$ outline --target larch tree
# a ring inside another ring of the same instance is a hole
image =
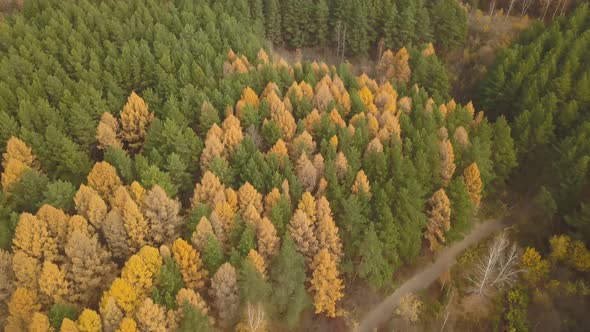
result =
[[[316,204],[316,200],[315,199],[311,193],[306,191],[307,192],[304,192],[298,204],[297,208],[305,213],[310,220],[311,220],[312,224],[315,224],[317,220]]]
[[[213,298],[213,305],[217,312],[220,321],[220,325],[226,328],[232,326],[238,314],[239,308],[239,297],[237,281],[237,276],[235,268],[230,263],[224,263],[217,271],[211,280],[210,296]]]
[[[149,231],[149,227],[148,223],[144,217],[135,201],[127,198],[122,213],[122,217],[123,225],[128,236],[128,245],[132,250],[136,251],[147,243],[147,238]]]
[[[247,256],[247,260],[252,264],[264,279],[268,278],[267,277],[267,269],[265,261],[263,257],[254,249],[250,249],[250,250]]]
[[[41,267],[40,260],[36,258],[28,256],[27,254],[21,251],[17,251],[14,255],[12,262],[12,272],[14,273],[15,281],[14,279],[16,287],[21,287],[36,291],[38,291],[39,287],[39,282],[38,277],[41,271]]]
[[[475,207],[479,207],[482,196],[482,182],[479,169],[476,163],[473,163],[466,168],[465,167],[464,173],[464,177],[471,200]]]
[[[89,221],[96,229],[100,229],[103,221],[107,213],[107,205],[98,193],[93,189],[85,185],[81,185],[74,197],[75,206],[78,213]]]
[[[453,146],[449,140],[445,140],[439,144],[439,154],[441,169],[441,178],[443,187],[446,187],[450,182],[455,171],[456,167],[454,161],[454,157]]]
[[[401,82],[409,82],[411,77],[411,71],[409,63],[409,54],[406,48],[404,46],[396,53],[393,65],[394,69],[394,79]]]
[[[102,332],[102,326],[100,316],[93,310],[88,309],[84,309],[78,318],[77,324],[80,332]]]
[[[21,140],[13,136],[6,142],[6,150],[2,156],[2,167],[6,168],[9,160],[17,160],[29,167],[34,168],[38,168],[38,162],[33,154],[31,149]]]
[[[168,197],[165,191],[159,185],[154,185],[150,191],[143,198],[144,207],[143,211],[149,227],[148,238],[152,244],[157,245],[170,242],[177,237],[179,228],[181,221],[179,214],[180,206],[179,202]]]
[[[39,220],[47,224],[47,229],[49,233],[49,236],[53,238],[57,245],[58,251],[62,252],[66,242],[67,233],[68,229],[68,224],[70,217],[63,212],[63,210],[59,209],[47,204],[45,204],[37,211],[36,216]]]
[[[368,179],[364,171],[362,169],[357,172],[355,179],[351,188],[351,192],[355,194],[360,192],[364,193],[370,197],[371,195],[370,184]]]
[[[165,311],[163,307],[153,302],[151,298],[146,298],[139,306],[135,314],[135,319],[137,323],[138,327],[140,331],[149,331],[153,332],[160,331],[167,331],[166,320],[166,315]]]
[[[323,249],[327,249],[334,259],[337,265],[339,265],[343,256],[342,247],[342,243],[338,233],[338,229],[333,218],[329,203],[325,196],[321,196],[317,201],[317,222],[316,237],[318,241],[318,246],[319,250]]]
[[[334,259],[327,249],[321,249],[313,259],[312,269],[311,290],[313,295],[315,310],[315,314],[325,313],[327,317],[335,317],[336,313],[337,302],[343,297],[342,291],[344,287],[342,280],[339,277],[339,272],[336,263]]]
[[[126,317],[122,319],[122,320],[119,327],[115,332],[138,332],[140,331],[137,326],[137,323],[132,318]]]
[[[88,181],[88,185],[98,193],[104,201],[108,201],[110,197],[112,197],[114,193],[122,184],[121,180],[117,174],[117,170],[113,166],[103,160],[102,162],[95,163],[91,171],[88,175],[87,179]]]
[[[244,136],[241,125],[240,120],[232,114],[231,114],[225,118],[222,124],[223,133],[222,140],[225,148],[230,152],[232,151],[235,146],[242,142]]]
[[[336,169],[336,173],[339,179],[343,179],[348,171],[349,167],[348,161],[345,155],[341,150],[337,155],[335,160],[334,163]]]
[[[7,251],[0,249],[0,301],[5,302],[11,294],[14,289],[15,285],[15,277],[13,273],[12,267],[13,263],[13,255]]]
[[[102,319],[103,327],[106,331],[113,331],[117,329],[121,323],[124,317],[124,314],[117,304],[115,298],[111,297],[105,300],[105,303],[100,305],[100,314]]]
[[[201,182],[196,184],[193,197],[191,203],[192,207],[196,207],[199,203],[208,205],[212,207],[219,202],[225,200],[223,193],[224,186],[216,175],[211,172],[207,170],[201,179]]]
[[[4,171],[1,175],[1,180],[2,188],[4,192],[8,193],[12,192],[14,186],[20,181],[22,176],[24,172],[30,168],[22,162],[16,159],[9,159],[4,167]]]
[[[306,191],[313,192],[316,186],[318,179],[318,175],[317,170],[309,159],[306,153],[302,153],[297,162],[296,169],[298,178]]]
[[[238,204],[240,213],[244,214],[250,205],[252,205],[260,215],[263,211],[262,196],[249,182],[247,182],[239,188],[238,193]]]
[[[154,114],[149,112],[148,106],[143,99],[134,92],[133,91],[126,103],[120,116],[121,126],[121,136],[131,151],[136,152],[141,149],[149,127],[154,118]]]
[[[25,331],[29,323],[31,317],[36,312],[40,311],[41,306],[38,302],[37,296],[35,292],[26,288],[17,287],[8,303],[8,308],[9,316],[6,324],[5,330],[10,331]]]
[[[549,261],[543,259],[536,249],[531,247],[527,247],[522,256],[522,263],[525,269],[524,277],[526,281],[527,281],[533,285],[546,278],[549,271],[550,265]]]
[[[64,318],[61,325],[60,332],[80,332],[76,323],[76,322],[68,318]]]
[[[74,231],[69,237],[68,241],[65,247],[65,252],[67,259],[65,264],[66,276],[66,280],[71,283],[71,301],[82,306],[87,306],[95,303],[105,286],[108,282],[113,274],[115,266],[110,260],[111,254],[100,245],[96,236],[90,238],[86,235],[78,231]]]
[[[65,303],[70,297],[70,283],[66,279],[66,273],[55,264],[49,261],[44,261],[39,280],[39,286],[41,293],[51,299],[55,303]]]
[[[289,142],[291,141],[295,134],[296,128],[296,123],[295,119],[292,114],[283,107],[278,110],[277,112],[271,113],[271,119],[275,121],[279,128],[281,132],[281,136],[284,141]]]
[[[424,236],[429,242],[430,250],[435,251],[440,247],[440,243],[445,243],[445,233],[450,229],[451,215],[451,211],[450,202],[444,190],[442,188],[435,192],[428,202],[428,207],[427,214],[428,220]]]
[[[211,223],[207,217],[203,216],[200,220],[195,229],[191,237],[192,244],[196,247],[199,252],[203,252],[206,247],[209,236],[215,236],[215,234]]]
[[[19,216],[19,221],[16,227],[12,243],[14,252],[22,251],[29,256],[39,260],[46,259],[52,260],[56,258],[58,254],[57,250],[57,246],[54,239],[50,236],[47,224],[36,217],[28,213],[24,213]]]
[[[30,323],[28,327],[28,331],[31,332],[52,332],[54,331],[50,324],[50,321],[48,316],[42,313],[38,312],[35,312],[31,318]]]
[[[225,148],[222,140],[223,136],[223,131],[217,124],[213,124],[213,126],[209,130],[206,137],[205,142],[204,148],[201,154],[200,159],[200,164],[202,169],[207,170],[211,161],[216,157],[220,156],[224,156]]]
[[[182,239],[176,239],[172,246],[172,254],[179,268],[186,286],[196,291],[200,290],[204,287],[208,272],[204,269],[202,260],[199,254],[192,246]]]
[[[201,313],[204,317],[209,317],[209,321],[213,324],[215,320],[214,321],[213,317],[208,316],[210,311],[209,307],[205,301],[200,294],[190,289],[182,288],[177,294],[175,299],[177,308],[176,312],[177,318],[182,318],[184,313],[183,306],[186,304],[190,305],[191,307]]]
[[[266,261],[270,261],[275,256],[279,249],[280,243],[280,239],[277,233],[276,229],[274,225],[268,218],[264,217],[257,226],[257,243],[259,252]]]
[[[110,147],[117,148],[123,148],[123,145],[120,139],[120,128],[118,120],[109,112],[106,112],[102,114],[98,127],[97,125],[96,137],[99,149],[106,150]]]
[[[114,258],[119,259],[125,259],[130,255],[131,251],[129,244],[130,240],[128,236],[125,228],[120,210],[114,209],[108,213],[103,223],[102,232],[105,238],[108,247]]]
[[[306,262],[310,265],[318,249],[318,242],[315,233],[315,225],[307,215],[306,213],[299,209],[297,209],[294,214],[288,226],[289,233],[296,245],[298,251],[306,258]]]

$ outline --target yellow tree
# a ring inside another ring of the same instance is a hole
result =
[[[282,139],[288,142],[292,140],[296,130],[296,123],[294,118],[292,114],[283,107],[277,111],[271,114],[271,119],[275,121],[281,131]]]
[[[357,194],[355,193],[363,192],[369,196],[370,197],[371,196],[370,185],[369,181],[364,171],[362,169],[357,172],[357,173],[351,189],[351,192]]]
[[[78,328],[80,332],[99,332],[102,330],[102,326],[100,316],[93,310],[88,309],[84,309],[78,318]]]
[[[100,229],[103,221],[107,213],[107,205],[97,192],[93,189],[85,185],[81,185],[74,197],[74,201],[76,209],[80,215],[86,218],[95,228]]]
[[[132,319],[128,317],[124,317],[119,327],[116,331],[117,332],[138,332],[137,323]]]
[[[265,261],[263,257],[254,249],[250,249],[250,250],[247,256],[247,260],[251,263],[262,276],[265,280],[267,277],[267,270]]]
[[[57,250],[57,246],[54,239],[50,237],[47,224],[36,217],[28,213],[24,213],[20,215],[19,221],[16,227],[13,239],[13,252],[21,251],[25,253],[29,256],[39,260],[43,259],[47,259],[51,260],[56,258],[58,254]]]
[[[298,204],[298,209],[304,212],[314,225],[317,219],[316,216],[316,200],[310,192],[304,192]]]
[[[327,107],[330,103],[334,99],[330,91],[328,83],[324,81],[320,81],[316,86],[316,93],[313,99],[314,106],[320,111],[328,111]]]
[[[288,151],[287,147],[285,143],[282,139],[278,139],[277,141],[269,151],[269,153],[273,153],[282,160],[284,157],[288,157]]]
[[[424,236],[429,242],[430,250],[434,251],[438,249],[441,243],[445,243],[445,234],[450,228],[450,223],[451,213],[450,202],[444,190],[442,188],[435,192],[428,202],[428,207],[427,214],[428,220]]]
[[[55,303],[66,303],[66,301],[69,297],[69,293],[70,283],[66,279],[66,273],[55,264],[49,261],[44,261],[39,280],[39,286],[41,293],[51,299]]]
[[[225,119],[222,124],[223,133],[222,140],[223,143],[228,152],[231,152],[235,146],[237,146],[243,140],[244,136],[241,125],[240,120],[232,114],[229,114]]]
[[[578,271],[583,272],[590,270],[590,253],[582,241],[575,241],[571,246],[571,252],[569,261],[572,266]]]
[[[6,162],[6,166],[4,166],[4,171],[1,176],[1,182],[3,191],[8,193],[11,192],[15,184],[19,182],[21,178],[24,171],[31,168],[27,166],[27,165],[20,161],[16,159],[11,158]]]
[[[41,306],[38,302],[37,297],[35,292],[26,288],[17,287],[8,303],[9,316],[7,320],[7,325],[15,328],[11,331],[25,331],[31,317],[36,312],[40,311]],[[9,331],[12,329],[6,329]]]
[[[134,200],[128,199],[125,203],[122,213],[122,218],[123,224],[128,236],[128,246],[133,249],[137,250],[146,244],[146,237],[148,236],[149,228],[148,224]]]
[[[537,250],[531,247],[527,247],[522,257],[522,263],[526,270],[524,277],[526,280],[532,284],[535,284],[544,279],[545,279],[549,271],[549,262],[541,257]]]
[[[103,327],[105,331],[112,331],[116,330],[119,326],[124,316],[123,310],[118,306],[114,297],[111,296],[107,298],[103,298],[104,303],[100,302],[99,310],[103,323]]]
[[[302,153],[311,154],[316,150],[316,143],[314,142],[312,137],[307,130],[306,130],[295,138],[290,145],[290,154],[292,158],[296,158],[302,154]]]
[[[31,290],[38,291],[39,286],[38,279],[41,269],[40,261],[37,259],[29,256],[25,253],[21,251],[16,251],[12,260],[12,270],[14,274],[15,282],[16,286],[26,288]]]
[[[9,160],[17,160],[29,167],[34,168],[38,168],[38,163],[30,148],[21,140],[13,136],[6,142],[6,150],[3,154],[3,158],[2,165],[5,169]]]
[[[441,178],[443,186],[446,187],[449,183],[455,171],[456,167],[454,161],[454,157],[453,146],[449,140],[445,140],[439,144],[439,155],[441,166]]]
[[[550,240],[551,251],[550,258],[553,262],[565,261],[568,257],[571,242],[571,238],[566,235],[554,235]]]
[[[251,106],[255,110],[257,110],[260,102],[256,92],[249,87],[246,87],[236,105],[236,115],[242,120],[244,116],[243,111],[247,105]]]
[[[318,249],[318,244],[315,232],[315,226],[306,213],[299,209],[297,209],[294,214],[288,226],[288,230],[296,245],[298,251],[305,257],[308,264],[312,261]]]
[[[200,183],[196,184],[193,197],[191,202],[193,207],[195,207],[200,203],[208,205],[213,208],[217,203],[225,200],[224,187],[219,179],[216,175],[211,172],[207,170],[203,176]]]
[[[377,66],[377,71],[382,75],[381,81],[388,81],[394,78],[395,72],[394,64],[395,62],[395,56],[392,51],[388,49],[382,55]]]
[[[52,332],[55,330],[51,327],[50,322],[48,316],[39,312],[35,312],[37,313],[34,313],[29,324],[28,329],[29,332]]]
[[[471,201],[477,208],[479,205],[481,200],[482,182],[480,176],[480,172],[478,167],[476,163],[473,163],[467,167],[464,171],[464,177],[465,181]]]
[[[183,288],[178,291],[176,297],[176,301],[177,309],[176,313],[177,317],[181,319],[183,316],[183,311],[182,309],[184,304],[187,303],[193,308],[202,314],[203,316],[208,317],[209,313],[209,308],[207,304],[200,294],[190,289]],[[209,317],[210,324],[214,324],[214,319],[211,317]]]
[[[103,160],[102,162],[95,163],[87,178],[89,186],[95,190],[101,197],[104,201],[108,201],[114,193],[122,184],[116,170],[113,166]]]
[[[405,82],[409,82],[411,75],[411,71],[409,63],[409,54],[406,48],[402,47],[396,54],[393,65],[394,69],[394,79],[398,81]]]
[[[126,142],[129,149],[135,152],[139,151],[142,146],[149,127],[154,118],[154,114],[149,112],[148,106],[143,99],[134,92],[133,91],[126,103],[120,116],[122,133],[122,139]]]
[[[321,249],[314,258],[312,266],[313,272],[311,282],[311,290],[313,294],[314,305],[316,314],[325,313],[327,317],[335,317],[337,303],[343,296],[342,291],[344,287],[342,281],[339,277],[339,272],[335,261],[327,249]]]
[[[317,224],[316,235],[318,242],[318,246],[319,250],[323,249],[327,249],[334,259],[336,264],[339,265],[343,255],[342,248],[342,243],[338,233],[338,228],[335,223],[329,203],[325,196],[321,196],[317,201],[317,218],[318,222]]]
[[[182,275],[186,286],[196,291],[200,290],[204,287],[208,272],[204,268],[199,254],[193,247],[181,238],[175,240],[172,246],[172,253]]]
[[[166,320],[166,315],[165,311],[163,307],[153,302],[153,300],[149,298],[146,298],[137,309],[135,315],[138,327],[140,331],[167,331]]]
[[[56,243],[58,247],[58,251],[62,251],[66,241],[67,232],[68,228],[68,224],[70,217],[64,213],[61,209],[58,209],[48,204],[44,204],[36,213],[36,217],[47,225],[49,236],[53,238]]]
[[[64,318],[61,325],[60,332],[80,332],[77,326],[76,322],[73,321],[68,318]]]
[[[263,211],[262,196],[249,182],[247,182],[239,188],[238,193],[238,202],[240,213],[245,213],[249,205],[253,206],[260,215]]]
[[[109,147],[122,148],[123,146],[119,138],[120,134],[120,130],[118,120],[110,113],[104,112],[101,117],[100,121],[97,128],[96,137],[98,144],[98,149],[105,150]]]
[[[339,151],[337,155],[334,164],[336,169],[336,173],[339,179],[343,179],[347,172],[348,172],[349,166],[348,161],[346,157],[342,151]]]
[[[103,296],[101,300],[101,312],[108,312],[113,309],[111,300],[115,302],[116,306],[126,313],[132,312],[135,308],[140,298],[140,296],[135,288],[122,278],[116,278],[112,283],[108,291]]]
[[[280,244],[280,240],[277,234],[276,227],[275,229],[274,225],[268,218],[264,217],[257,226],[257,243],[259,252],[263,256],[266,261],[270,261],[275,256],[278,251]]]
[[[281,196],[281,194],[279,190],[275,187],[265,196],[264,201],[264,210],[265,216],[269,216],[273,207],[279,200]]]

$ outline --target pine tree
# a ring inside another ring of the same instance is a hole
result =
[[[278,45],[282,42],[281,13],[278,0],[265,0],[264,3],[265,26],[266,38],[270,40],[273,44]]]
[[[311,281],[311,290],[313,293],[315,312],[317,314],[324,312],[329,317],[335,317],[337,303],[343,296],[342,291],[344,287],[342,281],[339,277],[339,271],[333,258],[326,249],[321,249],[314,258],[312,266],[313,273]]]
[[[390,279],[393,272],[387,260],[384,256],[383,244],[378,237],[373,224],[370,224],[368,229],[366,230],[362,241],[360,244],[359,253],[362,258],[361,262],[357,268],[359,273],[359,276],[367,280],[372,287],[378,289],[384,286]]]
[[[186,286],[196,291],[200,290],[204,287],[208,272],[204,268],[199,253],[194,249],[185,241],[181,239],[176,239],[172,246],[172,250],[173,256],[181,272]]]
[[[121,123],[122,137],[130,150],[136,152],[140,150],[142,146],[147,133],[147,130],[154,118],[154,115],[148,111],[148,106],[141,97],[140,97],[134,92],[132,92],[125,105],[121,114]]]
[[[424,236],[429,242],[430,250],[434,251],[438,249],[441,243],[445,243],[445,233],[450,229],[451,213],[450,202],[443,188],[439,190],[435,192],[428,202],[428,208],[427,212],[428,220]]]
[[[296,250],[295,244],[289,235],[285,235],[281,248],[270,269],[270,279],[273,291],[273,295],[270,302],[275,306],[280,318],[290,327],[294,327],[299,322],[301,313],[310,303],[304,284],[306,280],[305,265],[305,260]]]
[[[511,135],[511,130],[504,116],[500,116],[494,124],[494,138],[492,142],[492,153],[494,169],[494,173],[496,176],[496,181],[502,185],[507,179],[511,172],[517,165],[516,153]]]
[[[466,185],[463,176],[458,176],[452,180],[446,191],[451,204],[451,223],[453,226],[446,236],[447,241],[452,241],[460,239],[464,233],[468,231],[475,211],[474,206],[472,202]]]

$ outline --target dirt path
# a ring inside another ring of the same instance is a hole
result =
[[[470,233],[464,239],[441,251],[434,262],[428,265],[406,282],[363,317],[355,331],[358,332],[370,332],[391,318],[394,309],[398,304],[401,297],[409,293],[414,293],[419,290],[426,288],[432,283],[444,272],[450,268],[455,262],[456,257],[464,250],[497,231],[506,227],[504,218],[488,220],[474,227]]]

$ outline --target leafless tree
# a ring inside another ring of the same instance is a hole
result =
[[[492,0],[490,3],[490,12],[489,16],[493,16],[496,4],[496,0]]]
[[[479,295],[485,295],[490,288],[495,287],[499,288],[511,285],[516,281],[518,274],[524,271],[519,267],[520,261],[520,253],[516,244],[511,244],[505,232],[495,238],[484,257],[479,257],[472,274],[466,278],[472,283],[474,292]]]
[[[541,21],[542,20],[544,20],[547,12],[552,2],[552,0],[541,0],[542,3],[544,3],[545,7]]]
[[[521,5],[521,14],[522,16],[526,15],[527,12],[530,7],[531,3],[532,5],[532,0],[522,0]]]
[[[247,305],[247,323],[250,331],[255,332],[263,329],[265,320],[265,313],[263,308],[261,304],[253,305],[249,302]]]
[[[506,18],[508,18],[512,9],[514,5],[517,1],[518,0],[510,0],[510,4],[508,10],[506,14]]]

